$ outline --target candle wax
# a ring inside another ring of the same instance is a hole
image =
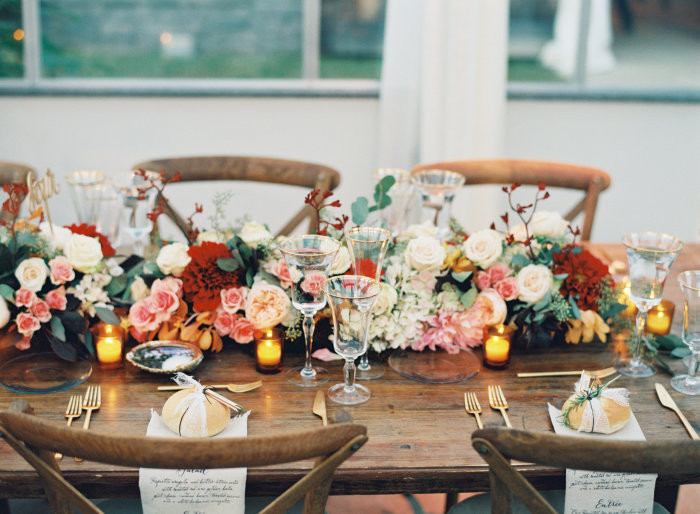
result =
[[[278,340],[261,340],[257,346],[257,355],[258,363],[263,366],[276,366],[280,363],[282,352],[281,342]]]
[[[122,357],[122,343],[119,338],[109,337],[101,337],[97,339],[96,346],[98,361],[102,363],[113,363],[120,362]]]
[[[647,323],[646,328],[648,332],[659,335],[665,335],[669,333],[671,325],[671,319],[668,312],[664,311],[653,311],[653,310],[648,313]]]
[[[485,351],[485,356],[486,360],[492,363],[505,363],[508,359],[510,344],[509,340],[498,336],[490,336],[486,341],[484,345]]]

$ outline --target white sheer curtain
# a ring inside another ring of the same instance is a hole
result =
[[[508,7],[508,0],[388,0],[380,99],[379,166],[410,168],[418,163],[440,160],[497,157],[502,155],[506,91]],[[466,188],[457,195],[454,213],[471,230],[486,227],[501,209],[495,206],[494,194],[470,191]]]

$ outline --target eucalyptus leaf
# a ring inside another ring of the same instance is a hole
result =
[[[539,312],[548,307],[551,305],[551,294],[550,290],[548,290],[543,298],[538,303],[533,306],[533,309],[537,312]]]
[[[93,342],[93,338],[92,333],[88,330],[86,330],[84,334],[83,341],[85,346],[90,354],[94,356],[95,354]]]
[[[691,354],[691,352],[690,348],[686,347],[680,347],[673,349],[670,353],[671,356],[677,358],[683,358]]]
[[[65,329],[59,317],[53,315],[50,321],[51,331],[54,336],[62,342],[66,342],[66,336]]]
[[[122,292],[126,288],[128,280],[126,275],[123,274],[117,277],[114,277],[106,287],[106,290],[109,296],[112,297],[116,296]]]
[[[477,289],[474,287],[472,287],[462,295],[461,294],[460,301],[465,308],[466,309],[470,309],[473,304],[476,298],[477,294]]]
[[[6,284],[0,284],[0,296],[1,296],[8,300],[13,301],[14,301],[14,292],[13,288]]]
[[[73,362],[77,360],[77,349],[72,345],[66,342],[60,340],[56,337],[50,334],[48,338],[52,349],[60,358],[65,360]]]
[[[94,307],[97,315],[101,321],[108,324],[119,325],[120,323],[119,317],[111,310],[103,307]]]
[[[553,276],[554,278],[559,280],[563,280],[567,278],[569,274],[567,273],[562,273],[560,274],[554,274]]]
[[[233,258],[217,258],[217,266],[223,271],[229,272],[233,272],[239,269],[239,264],[237,260]]]
[[[472,275],[472,271],[466,271],[462,272],[458,272],[460,273],[452,272],[451,274],[452,278],[457,281],[457,282],[462,283],[466,280]]]
[[[249,288],[253,287],[255,272],[252,268],[248,268],[246,271],[246,283]]]
[[[511,260],[511,265],[515,267],[522,267],[526,266],[530,264],[530,260],[523,254],[517,253],[519,254],[515,254]]]
[[[351,204],[352,219],[353,223],[357,225],[362,225],[366,220],[369,214],[369,202],[366,197],[359,197]]]
[[[672,334],[661,336],[656,336],[656,338],[661,347],[668,350],[672,350],[679,347],[686,347],[685,344],[679,336]]]
[[[571,305],[574,318],[579,319],[581,319],[581,313],[579,308],[575,301],[572,297],[568,298],[570,305]]]

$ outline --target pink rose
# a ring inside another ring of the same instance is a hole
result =
[[[233,287],[221,291],[220,293],[222,309],[229,313],[235,313],[243,308],[248,289],[244,287]]]
[[[322,272],[318,271],[311,271],[306,273],[303,280],[300,285],[301,289],[305,292],[314,296],[317,296],[321,291],[324,283],[327,277]]]
[[[231,336],[237,343],[244,344],[250,343],[254,338],[254,325],[248,320],[241,316],[236,320],[236,321],[230,334]]]
[[[51,318],[50,308],[47,302],[43,300],[38,299],[31,305],[31,312],[39,321],[43,323],[48,322]]]
[[[284,321],[289,315],[291,302],[284,290],[280,287],[262,282],[255,285],[249,292],[246,299],[245,316],[257,329],[262,329],[271,328]]]
[[[170,276],[163,279],[156,279],[153,283],[151,287],[151,294],[159,290],[164,290],[173,293],[180,299],[182,298],[183,294],[183,283],[181,279],[175,278]]]
[[[50,291],[46,296],[46,302],[51,309],[64,311],[66,309],[67,301],[65,294],[65,288],[62,286],[58,288]]]
[[[169,319],[171,314],[177,310],[179,306],[179,299],[175,293],[165,288],[160,288],[155,290],[151,289],[151,294],[147,300],[148,305],[152,312],[159,320],[161,322]]]
[[[218,334],[223,337],[230,335],[233,329],[236,319],[236,315],[228,312],[224,310],[220,310],[217,314],[214,324],[214,326]]]
[[[134,303],[130,308],[128,317],[129,321],[138,332],[148,332],[154,330],[160,325],[149,305],[149,300],[147,299]]]
[[[491,284],[491,280],[488,271],[479,271],[476,275],[476,284],[479,289],[482,290],[489,288]]]
[[[26,350],[30,348],[31,337],[23,337],[19,342],[15,343],[15,347],[19,350]]]
[[[511,274],[512,270],[503,263],[497,262],[491,266],[487,271],[489,275],[491,284],[493,284],[503,279]]]
[[[513,300],[517,298],[519,294],[519,290],[517,280],[515,277],[507,277],[495,283],[494,288],[505,301]]]
[[[289,269],[284,259],[281,259],[276,262],[264,264],[265,271],[269,272],[279,279],[282,287],[286,289],[290,287],[293,283]]]
[[[17,315],[16,322],[17,327],[19,333],[28,338],[31,338],[34,332],[36,332],[40,327],[40,322],[37,318],[30,314],[23,312]]]
[[[30,308],[34,303],[37,299],[36,294],[28,289],[22,287],[15,292],[15,299],[18,307],[25,307]]]
[[[469,312],[482,321],[484,325],[492,326],[500,324],[504,322],[507,314],[507,307],[501,295],[493,289],[486,289],[479,294],[468,312]]]
[[[55,285],[63,284],[71,281],[76,277],[72,266],[65,256],[59,256],[49,261],[50,275],[51,282]]]

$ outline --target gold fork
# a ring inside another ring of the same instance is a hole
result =
[[[259,380],[254,382],[243,384],[223,384],[213,385],[207,386],[216,389],[226,389],[231,392],[236,393],[241,393],[250,391],[262,386],[262,382],[263,381]],[[165,391],[180,390],[191,386],[168,385],[166,386],[158,386],[157,390],[161,391]]]
[[[516,374],[518,378],[540,377],[551,376],[580,376],[583,370],[578,370],[574,371],[559,371],[537,372],[524,372]],[[587,370],[586,374],[593,378],[603,378],[616,373],[617,369],[613,367],[610,367],[598,370]]]
[[[65,412],[65,416],[67,419],[67,426],[71,426],[73,420],[81,416],[82,410],[82,399],[80,395],[74,395],[70,397],[68,405]],[[63,454],[57,452],[55,455],[56,460],[60,460],[63,458]]]
[[[89,386],[82,403],[82,408],[87,411],[86,418],[83,425],[83,429],[87,430],[90,424],[92,411],[100,408],[101,404],[101,388],[98,384],[97,386]],[[83,459],[75,457],[76,462],[82,462]]]
[[[480,417],[480,413],[482,412],[478,399],[475,393],[469,392],[471,393],[464,393],[465,408],[466,412],[475,416],[477,424],[479,429],[483,429],[483,425]]]
[[[508,404],[502,391],[500,385],[494,386],[488,386],[489,402],[491,408],[495,409],[500,410],[504,419],[505,423],[508,428],[512,428],[509,418],[506,412],[507,407],[508,409]]]

